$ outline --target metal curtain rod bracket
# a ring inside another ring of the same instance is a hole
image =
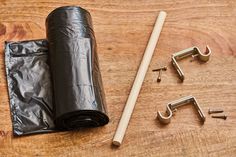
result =
[[[183,83],[184,79],[184,74],[177,62],[177,61],[189,56],[196,57],[198,57],[198,59],[204,62],[207,62],[209,59],[211,54],[211,50],[210,50],[209,46],[206,46],[206,51],[205,53],[201,53],[201,52],[198,47],[194,46],[194,47],[189,48],[178,52],[173,54],[172,57],[172,63],[174,67],[178,73],[179,77]]]
[[[188,97],[184,97],[180,99],[173,101],[167,104],[167,108],[166,113],[169,115],[167,116],[163,116],[160,111],[157,112],[157,116],[161,123],[166,124],[170,123],[172,116],[174,111],[176,111],[177,107],[182,106],[187,104],[192,103],[197,110],[198,113],[201,120],[202,123],[203,121],[203,124],[205,120],[205,116],[197,101],[195,97],[191,96],[186,96]]]

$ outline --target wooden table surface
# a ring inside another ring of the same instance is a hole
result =
[[[230,0],[159,0],[123,1],[99,0],[101,1],[87,0],[82,1],[70,0],[63,1],[55,0],[0,0],[0,55],[0,156],[74,156],[78,157],[85,156],[104,156],[108,157],[115,156],[191,156],[236,156],[236,34],[236,0]],[[79,131],[34,135],[17,138],[12,136],[12,125],[10,117],[4,62],[4,41],[9,40],[14,41],[45,38],[45,18],[57,6],[78,5],[90,11],[93,19],[93,24],[97,42],[101,69],[106,96],[107,104],[110,120],[109,124],[103,127],[87,129],[83,129]],[[112,139],[126,101],[156,18],[160,10],[165,10],[168,15],[138,99],[122,145],[117,149],[111,145]],[[163,126],[156,119],[157,110],[164,111],[167,103],[187,95],[192,95],[196,97],[206,116],[205,124],[201,125],[193,107],[188,105],[179,109],[169,125]],[[184,71],[186,76],[184,83],[180,83],[176,73],[170,63],[172,53],[197,45],[203,52],[208,44],[212,50],[212,55],[210,61],[202,65],[198,61],[190,62],[191,58],[181,61],[180,65]],[[207,114],[208,108],[222,108],[228,116],[228,120],[214,119]],[[152,69],[167,64],[168,70],[163,73],[161,82],[156,84],[157,73],[153,73]]]

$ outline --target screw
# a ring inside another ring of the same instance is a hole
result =
[[[221,109],[219,109],[213,110],[209,109],[208,112],[208,114],[216,113],[220,113],[225,112]]]
[[[157,82],[161,82],[161,77],[162,71],[166,71],[167,70],[167,66],[163,66],[163,67],[157,69],[151,70],[154,72],[159,71],[158,78],[157,77]]]
[[[192,58],[198,57],[199,55],[200,54],[196,54],[192,55]]]
[[[157,80],[157,82],[161,82],[161,76],[162,70],[159,70],[159,74]]]
[[[218,116],[212,116],[212,118],[220,118],[226,120],[227,118],[227,116],[225,115],[222,115]]]
[[[152,70],[153,72],[158,71],[164,70],[165,72],[167,70],[167,66],[163,66],[163,67],[156,69]]]
[[[192,54],[192,59],[189,61],[192,62],[196,59],[195,58],[199,56],[199,54],[194,54],[193,56]]]

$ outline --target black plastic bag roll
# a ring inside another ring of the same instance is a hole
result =
[[[5,61],[11,112],[13,127],[13,131],[14,135],[23,135],[48,132],[54,132],[60,130],[71,130],[78,129],[82,127],[93,127],[102,126],[108,123],[109,119],[107,115],[105,99],[101,75],[98,62],[95,37],[93,31],[91,17],[89,12],[79,7],[65,7],[57,8],[48,15],[46,22],[47,39],[12,42],[6,42],[5,47]]]
[[[61,129],[72,129],[81,127],[96,126],[104,125],[108,123],[108,118],[106,114],[104,94],[102,87],[101,75],[100,73],[96,49],[96,45],[90,13],[79,7],[63,7],[57,9],[50,13],[46,20],[47,36],[49,44],[49,50],[50,62],[55,104],[55,122],[57,127]]]

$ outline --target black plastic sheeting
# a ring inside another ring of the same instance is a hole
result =
[[[13,125],[13,131],[14,135],[22,135],[47,132],[52,132],[60,130],[74,130],[83,127],[95,127],[104,125],[108,123],[109,119],[107,115],[105,98],[99,66],[96,48],[96,43],[92,25],[91,17],[89,12],[79,7],[68,7],[55,8],[48,16],[46,20],[47,40],[36,40],[16,42],[6,42],[5,47],[5,57],[7,78],[11,112]]]

